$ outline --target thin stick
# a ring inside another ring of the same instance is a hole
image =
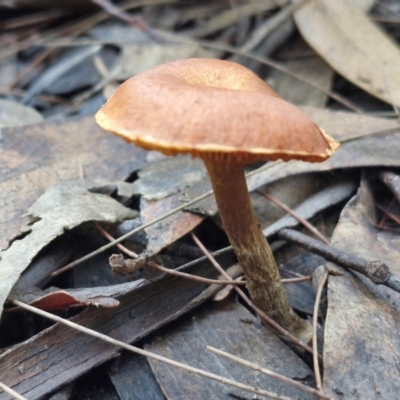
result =
[[[388,211],[378,204],[377,206],[384,214],[384,215],[388,217],[398,224],[400,224],[400,216],[399,216]]]
[[[12,396],[14,399],[21,400],[27,400],[27,399],[18,393],[8,386],[1,382],[0,383],[0,388],[5,392]]]
[[[294,211],[292,210],[286,205],[279,200],[274,197],[259,190],[255,191],[268,200],[272,202],[280,207],[292,216],[298,221],[302,224],[314,234],[323,242],[329,245],[330,243],[313,225]]]
[[[239,287],[235,287],[235,289],[240,296],[248,305],[250,307],[269,325],[284,336],[284,337],[312,354],[313,352],[312,348],[300,341],[299,339],[283,328],[272,319],[265,314],[262,310],[255,306],[249,298]],[[199,247],[204,253],[209,260],[220,273],[227,279],[232,280],[229,276],[222,268],[219,264],[212,256],[197,237],[194,233],[191,233],[192,238]]]
[[[322,256],[327,260],[341,266],[358,272],[370,279],[374,283],[378,285],[381,284],[390,288],[395,291],[400,293],[400,280],[396,275],[392,273],[387,265],[381,261],[377,260],[369,261],[355,255],[347,253],[329,245],[324,244],[317,240],[294,230],[284,228],[278,232],[278,237],[295,243],[315,254]]]
[[[146,261],[145,265],[158,270],[165,273],[172,275],[197,281],[204,283],[210,284],[227,285],[231,285],[232,283],[231,281],[215,280],[202,277],[174,270],[169,269],[162,266],[151,261]],[[118,243],[117,247],[126,254],[136,260],[139,256],[135,253],[131,251],[124,246]],[[95,224],[97,228],[104,237],[111,241],[115,240],[108,232],[104,230],[97,221]],[[241,285],[245,285],[247,282],[236,282],[235,280],[234,284]],[[133,261],[134,264],[134,260],[123,260],[123,262]],[[132,272],[136,268],[133,264]],[[129,268],[129,265],[126,266]]]
[[[246,285],[246,281],[218,280],[214,280],[181,272],[175,270],[171,270],[162,266],[151,261],[149,261],[147,265],[148,265],[152,268],[156,269],[160,271],[168,274],[177,276],[197,281],[209,284],[225,285]]]
[[[307,275],[309,276],[298,277],[300,278],[295,278],[281,279],[281,282],[284,283],[293,283],[297,282],[308,281],[312,279],[312,275]]]
[[[321,297],[322,291],[328,279],[329,273],[326,271],[318,287],[314,306],[313,315],[313,335],[312,339],[313,351],[313,357],[314,371],[316,382],[317,389],[320,391],[322,390],[322,383],[319,365],[319,359],[314,355],[318,354],[317,334],[317,330],[318,316]]]
[[[277,373],[267,368],[262,367],[257,364],[244,359],[211,346],[206,346],[206,349],[214,353],[236,362],[247,367],[265,374],[271,377],[305,392],[310,394],[319,396],[320,398],[327,399],[332,399],[320,391],[303,384],[287,377],[283,375]]]
[[[31,312],[60,323],[74,329],[111,344],[125,349],[132,352],[167,364],[196,374],[216,381],[266,397],[270,397],[274,399],[283,400],[294,400],[284,396],[283,396],[261,389],[254,387],[211,373],[207,371],[184,364],[159,355],[122,342],[100,333],[67,320],[16,300],[11,301],[16,305]]]

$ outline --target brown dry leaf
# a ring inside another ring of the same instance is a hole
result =
[[[34,203],[25,216],[24,226],[22,230],[26,235],[23,239],[15,240],[8,249],[0,253],[0,268],[1,272],[0,291],[0,316],[5,301],[11,290],[21,274],[29,265],[39,251],[57,237],[63,234],[65,230],[69,230],[87,221],[100,221],[113,223],[136,217],[137,212],[127,208],[108,196],[90,192],[87,185],[84,181],[74,181],[51,187]]]
[[[204,349],[207,345],[212,346],[271,369],[290,378],[302,381],[312,376],[312,370],[270,331],[261,325],[253,315],[237,302],[230,300],[222,303],[212,304],[198,312],[194,318],[187,319],[166,332],[162,332],[153,339],[152,343],[145,346],[147,350],[193,366],[202,368],[225,377],[287,396],[294,399],[315,399],[310,395],[272,378],[214,354]],[[218,382],[209,380],[185,371],[178,370],[157,361],[148,359],[157,379],[167,398],[176,400],[197,399],[203,399],[254,398],[248,393],[231,387],[227,387]]]
[[[376,286],[366,278],[356,273],[343,270],[331,263],[330,266],[343,272],[343,276],[330,276],[328,288],[328,312],[325,327],[324,366],[324,387],[327,393],[336,399],[397,399],[400,388],[399,372],[400,358],[400,341],[398,328],[400,321],[400,298],[398,294],[383,286]],[[343,211],[332,239],[332,244],[342,250],[350,252],[369,260],[380,260],[386,263],[395,275],[400,275],[399,257],[400,241],[399,235],[388,231],[379,231],[372,225],[376,224],[373,198],[367,184],[364,180],[357,195],[351,200]]]
[[[309,0],[294,13],[295,20],[303,37],[314,50],[337,72],[353,83],[374,96],[390,104],[400,107],[400,76],[399,72],[400,58],[400,48],[387,35],[372,22],[364,12],[346,0]]]
[[[194,214],[183,211],[179,211],[171,216],[147,228],[146,231],[148,238],[148,244],[145,252],[149,255],[157,253],[167,246],[186,234],[190,232],[203,221],[204,217],[199,215]],[[141,217],[144,224],[153,220],[181,205],[179,195],[173,195],[161,200],[149,201],[143,198],[141,200]]]
[[[124,141],[100,129],[95,123],[93,117],[87,117],[66,122],[62,124],[45,123],[19,128],[3,129],[3,139],[0,143],[0,226],[0,249],[6,248],[10,240],[19,234],[20,218],[41,194],[49,187],[64,181],[78,179],[82,175],[88,179],[95,179],[124,180],[133,172],[139,169],[145,162],[146,152],[133,146],[127,146]]]
[[[91,306],[109,308],[113,308],[118,307],[120,303],[115,298],[127,293],[131,291],[141,284],[144,280],[140,279],[132,282],[100,287],[96,287],[72,289],[60,289],[56,287],[50,287],[44,290],[37,288],[30,288],[23,291],[19,292],[13,290],[9,297],[14,300],[19,300],[41,309],[46,310],[56,310],[65,309],[74,306]]]

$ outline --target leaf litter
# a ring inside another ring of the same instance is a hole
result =
[[[45,115],[66,117],[77,110],[88,110],[105,100],[100,93],[93,98],[109,81],[114,85],[129,75],[171,59],[205,55],[220,58],[239,49],[240,55],[232,58],[254,69],[262,76],[266,77],[264,65],[274,65],[287,76],[267,74],[271,80],[285,82],[284,95],[301,104],[332,108],[338,107],[332,99],[341,100],[335,93],[340,90],[333,69],[374,96],[388,102],[388,107],[376,101],[371,103],[390,115],[392,106],[396,109],[396,79],[391,69],[392,61],[398,53],[398,46],[365,17],[365,11],[374,4],[369,0],[329,2],[321,1],[306,1],[295,13],[295,21],[304,38],[317,53],[312,52],[304,46],[287,46],[296,28],[289,18],[291,10],[296,9],[285,2],[237,2],[229,8],[220,3],[199,5],[176,5],[168,1],[163,5],[149,5],[144,9],[137,8],[137,4],[121,3],[122,8],[136,7],[147,21],[134,17],[135,28],[129,28],[117,22],[100,25],[90,31],[91,36],[86,45],[102,53],[112,52],[123,69],[116,75],[112,64],[100,63],[89,56],[85,61],[63,62],[62,53],[79,54],[80,50],[62,51],[58,57],[57,51],[45,49],[42,59],[29,56],[32,64],[27,66],[19,76],[20,81],[11,73],[12,89],[1,89],[1,93],[27,99]],[[18,237],[21,217],[41,194],[50,186],[73,179],[84,178],[126,179],[129,175],[134,185],[126,183],[113,197],[130,207],[140,209],[140,218],[136,212],[135,217],[112,229],[123,232],[131,225],[137,226],[165,213],[208,189],[207,180],[201,180],[202,172],[191,161],[177,160],[144,166],[146,155],[132,146],[127,146],[95,128],[89,118],[56,125],[45,123],[26,128],[4,129],[0,150],[1,180],[2,230],[0,244],[5,249],[11,241],[10,251],[17,242],[29,244],[28,240],[34,231]],[[377,169],[399,166],[396,152],[399,132],[398,121],[319,109],[304,108],[311,117],[342,143],[341,151],[328,162],[318,166],[295,162],[287,164],[273,163],[249,178],[249,188],[253,191],[263,186],[268,194],[280,193],[293,210],[304,217],[313,219],[328,237],[343,202],[354,192],[359,170],[364,169],[369,177],[372,173],[370,167]],[[158,276],[151,280],[121,283],[110,275],[94,277],[105,270],[105,256],[85,265],[73,272],[75,283],[90,286],[79,290],[46,288],[50,282],[49,273],[67,262],[73,255],[71,237],[84,237],[75,230],[48,238],[49,244],[42,250],[40,243],[34,252],[32,264],[19,282],[23,294],[45,295],[36,299],[46,308],[51,304],[81,305],[104,300],[104,306],[120,305],[116,312],[124,313],[125,300],[149,294],[158,287],[161,291],[149,297],[141,312],[151,317],[139,319],[139,326],[132,323],[130,313],[125,321],[115,323],[113,310],[88,308],[76,317],[81,322],[90,325],[95,319],[107,331],[121,325],[116,331],[128,341],[137,341],[165,324],[190,311],[195,319],[188,318],[157,333],[166,344],[172,336],[185,337],[185,330],[179,328],[180,324],[196,325],[196,317],[204,315],[204,321],[219,317],[204,309],[194,313],[193,308],[210,297],[217,289],[208,290],[203,286],[196,286],[197,295],[188,303],[189,295],[185,290],[187,283],[181,282],[176,291],[167,292],[156,282],[172,282],[170,276]],[[330,276],[324,355],[324,388],[331,397],[338,398],[344,393],[346,398],[374,398],[382,393],[395,398],[395,357],[389,353],[398,343],[393,326],[397,304],[396,295],[375,290],[355,274],[346,272],[352,279],[339,276]],[[9,382],[30,398],[43,396],[115,355],[115,350],[104,349],[104,345],[81,341],[81,336],[70,331],[66,333],[57,324],[28,341],[14,347],[0,357],[0,365],[6,365],[11,359],[17,360],[7,375],[0,374],[0,380],[11,378]],[[364,179],[359,194],[345,207],[333,238],[333,244],[354,253],[356,248],[366,256],[379,255],[384,250],[391,257],[396,257],[394,232],[375,228],[373,203]],[[173,255],[176,248],[188,245],[185,235],[194,229],[220,233],[219,225],[204,217],[216,215],[212,199],[196,206],[200,216],[181,211],[158,225],[147,227],[145,239],[126,241],[130,245],[157,254],[170,266],[175,267],[187,261]],[[50,356],[55,366],[55,383],[48,383],[48,370],[41,364],[49,346],[58,351],[66,344],[52,345],[56,329],[61,329],[63,337],[70,335],[71,343],[79,336],[78,345],[83,343],[88,352],[74,364],[73,356],[66,356],[66,364],[71,366],[73,373],[68,377],[67,369]],[[293,257],[287,255],[282,258],[282,274],[293,273],[307,274],[323,261],[319,258],[300,253]],[[263,199],[253,194],[254,203],[259,213],[267,235],[275,235],[281,227],[299,225],[297,220],[281,211],[271,220],[263,215]],[[57,47],[56,38],[62,38],[67,31],[72,39],[108,16],[102,11],[78,24],[74,22],[66,30],[64,26],[57,27],[46,40],[48,45]],[[42,34],[47,28],[33,23],[33,28],[38,35],[15,42],[17,46],[4,49],[0,56],[1,66],[15,62],[14,55],[33,44],[41,46],[44,42]],[[292,283],[289,292],[291,300],[301,312],[310,313],[314,295],[308,282],[304,285]],[[164,390],[171,390],[177,396],[183,393],[182,388],[174,384],[174,378],[167,380],[157,369],[169,369],[153,361],[153,372],[147,367],[147,376],[157,388],[156,378]],[[81,86],[85,79],[75,87],[79,94],[65,95],[76,71],[89,67],[94,62],[95,71],[87,81],[89,88],[85,89]],[[254,318],[241,306],[228,299],[213,308],[232,307],[248,314],[239,327],[240,332],[246,335],[246,322]],[[159,38],[168,30],[176,36],[170,43],[152,41],[152,26],[159,27]],[[389,379],[373,387],[369,385],[378,380],[365,362],[365,356]],[[371,337],[382,330],[386,339],[381,342],[382,358],[374,357],[378,354]],[[113,372],[121,378],[118,388],[119,399],[127,398],[123,391],[128,385],[129,376]],[[361,110],[370,107],[364,99],[350,93],[350,97],[355,103],[353,109]],[[216,274],[202,261],[202,269],[196,261],[191,267],[195,273]],[[220,254],[220,261],[226,268],[235,263],[232,253]],[[267,59],[278,46],[283,47],[276,56],[287,66],[280,69],[280,64]],[[365,229],[348,238],[348,219],[356,219],[357,225],[351,229]],[[302,192],[286,190],[291,181],[303,185]],[[68,98],[75,107],[59,105],[60,95]],[[175,345],[170,348],[186,357],[194,355]],[[344,360],[349,374],[346,378],[334,366],[343,365]],[[30,366],[26,364],[26,354],[35,354],[39,355]],[[222,330],[217,326],[212,338],[223,340]],[[86,239],[81,242],[81,253],[97,242],[86,243]],[[7,313],[3,318],[2,325],[12,322],[13,314]],[[124,335],[123,323],[136,332],[132,335]],[[194,346],[201,346],[202,338],[191,335]],[[382,57],[375,56],[385,48],[385,64],[382,71]],[[393,208],[385,213],[387,219],[397,217]],[[129,365],[144,365],[135,359],[127,357]],[[361,319],[353,311],[359,309],[369,318]],[[243,368],[240,374],[250,379],[253,374]],[[385,9],[381,4],[374,8],[373,16]],[[356,296],[355,307],[348,307],[348,300]],[[285,255],[290,247],[276,243]],[[166,309],[164,315],[160,315],[167,304],[175,305],[173,310]],[[236,389],[230,390],[216,384],[225,393],[235,393]],[[307,11],[316,17],[303,22]],[[311,37],[308,33],[311,28],[318,30],[318,34]],[[353,5],[364,11],[347,12]],[[313,294],[304,304],[298,300],[306,298],[306,293]],[[236,326],[238,320],[233,318],[226,324]],[[69,39],[69,46],[79,44],[78,40]],[[42,288],[35,293],[29,283]],[[348,321],[353,321],[359,332],[352,329]],[[34,219],[32,229],[43,221]],[[328,52],[326,43],[330,43],[334,51]],[[312,91],[306,81],[315,82]],[[51,77],[52,69],[58,73],[57,78]],[[380,228],[393,229],[393,223]],[[257,347],[266,345],[262,340],[257,342]],[[116,12],[115,17],[122,18],[124,14]],[[111,184],[108,188],[114,193],[115,185]],[[353,351],[352,343],[361,344]],[[319,38],[324,38],[324,44],[315,41]],[[134,174],[141,169],[139,180]],[[344,35],[333,35],[339,29]],[[144,390],[141,398],[149,398]],[[45,69],[47,64],[53,64],[53,68]],[[365,236],[368,247],[361,242]],[[112,286],[102,287],[101,281]],[[112,38],[113,25],[117,33]],[[16,8],[22,2],[13,2]],[[307,60],[307,51],[313,59]],[[331,211],[321,213],[329,206]],[[296,364],[301,360],[294,355]],[[391,1],[384,5],[390,9]],[[99,290],[102,297],[95,297]],[[352,61],[337,63],[343,59]],[[95,140],[89,145],[89,137]],[[107,1],[95,2],[106,5]],[[346,287],[353,284],[350,292]],[[111,328],[106,327],[108,318]],[[208,388],[198,386],[200,391]],[[51,78],[55,84],[49,86]],[[59,233],[65,229],[60,225]],[[35,385],[41,388],[35,392]],[[202,36],[204,41],[195,39]],[[337,16],[334,22],[331,15]],[[353,17],[359,22],[354,24]],[[358,50],[349,52],[349,48]],[[90,229],[86,232],[93,235]]]
[[[398,371],[400,347],[398,327],[400,316],[400,300],[397,294],[385,287],[375,285],[358,273],[345,271],[332,264],[330,268],[339,269],[343,276],[330,276],[328,287],[328,310],[325,328],[324,365],[324,386],[327,392],[335,398],[339,396],[355,398],[394,398],[399,389]],[[385,262],[396,275],[400,274],[398,259],[399,239],[398,235],[388,231],[381,231],[374,227],[376,220],[373,197],[367,180],[364,179],[357,194],[343,210],[338,224],[333,235],[332,244],[340,249],[361,254],[366,258]],[[336,367],[343,358],[352,361],[344,364],[340,368]],[[368,369],[364,368],[368,362]]]

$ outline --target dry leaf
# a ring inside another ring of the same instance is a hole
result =
[[[72,289],[66,289],[62,290],[56,287],[50,287],[44,290],[37,288],[32,288],[19,292],[13,290],[9,297],[14,300],[19,300],[41,309],[46,310],[66,309],[72,306],[90,306],[109,308],[113,308],[118,307],[120,303],[115,298],[127,293],[133,290],[143,282],[143,278],[132,282],[100,287],[96,287]]]
[[[398,331],[400,320],[400,296],[384,286],[375,285],[365,277],[353,272],[345,271],[331,263],[330,266],[343,272],[343,276],[330,276],[328,288],[328,312],[325,327],[324,366],[324,390],[335,399],[396,399],[400,388],[399,374],[400,354],[400,343]],[[400,274],[399,256],[400,242],[399,235],[388,231],[379,231],[372,225],[376,223],[374,212],[374,203],[367,183],[363,181],[358,194],[351,200],[343,211],[332,239],[332,244],[340,249],[370,260],[380,260],[386,263],[396,276]]]
[[[27,91],[23,101],[26,103],[30,102],[36,94],[40,93],[53,85],[57,85],[64,74],[80,65],[84,60],[92,58],[102,49],[100,45],[85,46],[87,47],[69,49],[52,65],[43,72],[32,84]],[[64,86],[64,91],[61,90],[62,93],[68,92],[68,88]],[[71,82],[69,82],[71,86]]]
[[[170,244],[191,231],[203,221],[205,217],[183,211],[179,211],[171,216],[147,228],[146,231],[148,238],[148,243],[146,251],[149,255],[157,253]],[[143,224],[147,223],[181,205],[179,195],[174,195],[158,201],[148,201],[142,197],[141,202],[141,215]]]
[[[204,178],[207,174],[204,164],[201,159],[194,159],[189,156],[179,155],[175,157],[170,157],[157,162],[146,164],[139,173],[139,178],[132,184],[137,193],[142,195],[147,200],[159,200],[178,192],[197,183]]]
[[[15,240],[8,249],[0,253],[0,268],[2,278],[0,282],[0,315],[3,308],[3,304],[20,275],[29,265],[39,251],[57,237],[63,234],[65,230],[69,230],[85,222],[92,221],[100,221],[112,223],[119,222],[129,218],[134,218],[137,213],[123,206],[119,203],[106,195],[91,193],[87,188],[88,184],[83,181],[73,181],[49,188],[32,206],[25,217],[23,232],[27,233],[23,239]]]
[[[78,179],[82,175],[88,179],[106,179],[116,181],[125,179],[133,172],[139,169],[145,162],[146,152],[133,146],[129,146],[122,140],[101,130],[95,123],[93,117],[79,118],[61,124],[43,123],[27,127],[3,129],[3,139],[0,143],[0,249],[6,248],[8,244],[19,232],[20,218],[40,195],[49,187],[64,181]]]
[[[1,128],[16,127],[34,124],[39,123],[44,121],[44,120],[40,113],[31,107],[25,106],[19,103],[14,102],[0,99],[0,140],[1,138]]]
[[[303,37],[314,50],[337,72],[353,83],[374,96],[390,104],[400,107],[400,76],[399,72],[400,58],[400,50],[397,44],[390,39],[387,34],[371,21],[365,13],[347,0],[309,0],[293,14],[297,25]]]
[[[91,35],[98,39],[122,41],[130,42],[120,45],[122,52],[118,62],[119,68],[114,78],[118,80],[125,80],[139,73],[155,67],[161,64],[181,59],[197,57],[215,58],[220,53],[214,50],[204,49],[200,44],[194,43],[183,43],[179,44],[169,43],[158,43],[149,39],[146,34],[129,26],[115,25],[108,24],[93,28],[90,32]]]

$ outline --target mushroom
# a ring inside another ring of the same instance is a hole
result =
[[[296,107],[282,100],[266,83],[245,67],[232,62],[212,59],[185,59],[165,64],[135,76],[124,82],[96,115],[96,121],[103,128],[145,149],[156,150],[168,155],[187,153],[202,158],[209,174],[223,226],[245,275],[250,296],[254,304],[290,332],[298,335],[306,323],[292,310],[281,282],[278,270],[271,249],[258,224],[250,199],[244,173],[244,165],[262,160],[293,159],[315,162],[326,160],[339,145]]]

